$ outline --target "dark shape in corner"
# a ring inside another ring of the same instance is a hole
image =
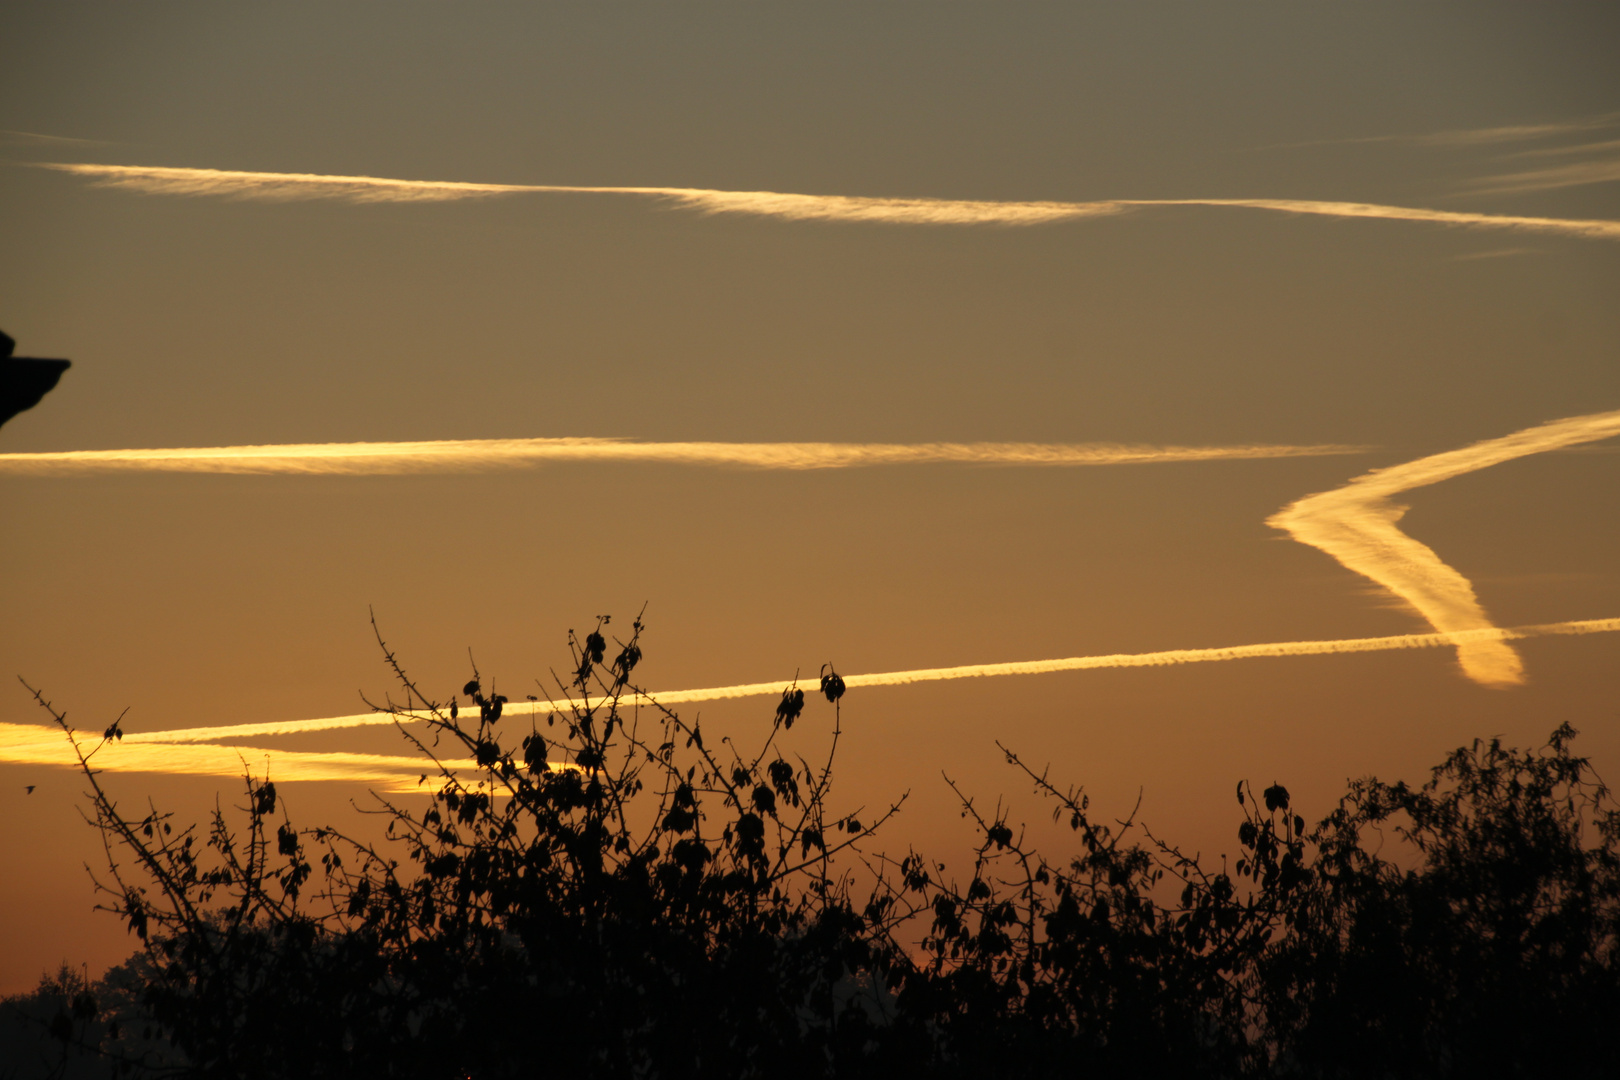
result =
[[[37,404],[57,383],[62,374],[70,365],[70,361],[61,359],[43,359],[11,356],[16,342],[10,337],[0,331],[0,425]]]

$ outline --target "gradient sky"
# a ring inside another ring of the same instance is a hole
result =
[[[1354,453],[1065,467],[953,459],[800,470],[604,457],[400,475],[19,471],[0,462],[0,675],[24,677],[91,731],[126,709],[129,732],[349,715],[389,689],[367,608],[422,684],[448,693],[468,677],[467,650],[516,697],[566,662],[565,632],[647,609],[645,684],[659,690],[786,680],[830,660],[849,673],[1434,632],[1434,625],[1351,565],[1365,534],[1291,533],[1267,519],[1355,477],[1562,419],[1620,411],[1620,241],[1596,236],[1176,204],[1023,226],[784,220],[597,193],[527,193],[445,202],[274,201],[124,190],[38,163],[167,167],[531,186],[672,188],[987,202],[1292,200],[1599,222],[1620,221],[1620,12],[1608,5],[884,5],[550,7],[395,3],[12,4],[0,10],[0,324],[24,354],[74,360],[56,391],[0,430],[0,453],[570,437],[663,443],[1014,444],[1364,448]],[[1103,817],[1141,809],[1152,828],[1216,859],[1233,842],[1235,781],[1286,782],[1308,814],[1325,814],[1351,775],[1412,778],[1476,735],[1534,744],[1565,719],[1609,779],[1620,776],[1620,633],[1514,641],[1525,682],[1469,678],[1447,647],[1009,676],[852,689],[844,704],[844,798],[869,805],[912,791],[884,846],[955,854],[966,836],[940,772],[1042,831],[1047,813],[999,758],[994,739],[1088,790]],[[1620,438],[1594,437],[1391,494],[1402,530],[1463,582],[1490,626],[1620,618]],[[24,988],[58,960],[110,964],[135,946],[115,918],[90,912],[99,844],[74,811],[84,784],[59,767],[0,763],[0,991]],[[194,819],[237,791],[229,779],[121,771],[112,782],[132,805],[149,794]],[[292,752],[405,753],[391,730],[359,728],[235,741]],[[366,783],[312,780],[283,788],[299,823],[343,820]],[[766,727],[769,699],[684,704],[740,738]],[[0,686],[0,724],[46,721],[16,682]],[[1365,511],[1382,489],[1347,488]]]

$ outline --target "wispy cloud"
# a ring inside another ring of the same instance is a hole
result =
[[[1487,146],[1562,137],[1610,129],[1620,125],[1620,112],[1566,121],[1537,124],[1508,125],[1471,129],[1459,129],[1422,134],[1387,137],[1386,141],[1399,141],[1445,147],[1464,147]]]
[[[1338,445],[1161,446],[1109,444],[986,443],[788,443],[644,442],[598,438],[541,438],[375,443],[292,444],[204,448],[144,449],[0,454],[0,474],[58,474],[128,470],[252,474],[367,475],[482,470],[531,466],[544,463],[603,461],[796,470],[944,463],[1033,466],[1077,466],[1280,458],[1356,453],[1366,448]]]
[[[67,147],[77,145],[110,145],[102,140],[95,140],[13,130],[0,130],[0,145],[21,145]]]
[[[1450,635],[1457,645],[1458,659],[1466,675],[1485,686],[1506,687],[1524,682],[1522,662],[1506,638],[1487,633],[1497,629],[1486,614],[1467,578],[1440,559],[1432,549],[1402,532],[1396,525],[1409,508],[1391,502],[1394,495],[1522,457],[1620,435],[1620,410],[1555,421],[1464,448],[1373,471],[1337,489],[1301,498],[1269,518],[1267,524],[1288,532],[1295,540],[1321,549],[1349,569],[1368,578],[1415,610],[1443,635]]]
[[[1478,195],[1517,194],[1607,182],[1620,181],[1620,156],[1612,156],[1605,159],[1577,162],[1545,168],[1495,175],[1472,182],[1461,189],[1461,194]]]
[[[1588,160],[1487,176],[1468,182],[1456,190],[1459,195],[1518,194],[1620,180],[1620,139],[1606,138],[1594,141],[1590,139],[1516,150],[1498,156],[1497,160],[1528,160],[1584,157]],[[1412,135],[1382,136],[1342,141],[1351,143],[1398,142],[1458,149],[1496,147],[1511,143],[1541,141],[1620,128],[1620,112],[1568,122],[1533,125],[1519,125]]]
[[[1432,145],[1462,147],[1500,144],[1562,137],[1613,128],[1620,125],[1620,113],[1610,113],[1573,120],[1535,124],[1508,125],[1471,129],[1459,129],[1405,137],[1407,141]]]
[[[1620,127],[1620,112],[1564,121],[1450,130],[1435,132],[1388,134],[1284,144],[1289,147],[1391,143],[1463,148],[1555,138]]]
[[[1585,134],[1596,131],[1607,131],[1620,127],[1620,112],[1611,112],[1586,117],[1536,124],[1511,125],[1440,132],[1427,136],[1426,141],[1439,145],[1472,146],[1523,142]]]
[[[1529,159],[1538,159],[1558,157],[1566,157],[1577,154],[1591,155],[1612,152],[1620,152],[1620,139],[1610,139],[1594,142],[1584,142],[1518,151],[1505,155],[1504,160]]]
[[[1075,671],[1169,666],[1248,659],[1351,654],[1499,643],[1536,637],[1582,635],[1620,631],[1620,618],[1572,621],[1507,628],[1490,627],[1447,633],[1413,634],[1367,638],[1312,640],[982,664],[849,675],[843,676],[847,688],[911,685],[924,682]],[[420,711],[396,715],[376,712],[314,719],[196,727],[127,734],[121,744],[130,746],[211,743],[219,739],[295,735],[426,719],[429,713]],[[666,705],[780,695],[787,684],[780,680],[695,689],[677,689],[625,697],[628,704],[655,702]],[[507,703],[502,713],[509,718],[548,714],[569,702],[524,702]],[[5,736],[6,725],[0,725],[0,760],[12,760]],[[244,749],[243,753],[263,754],[271,751]],[[27,731],[37,733],[48,729],[30,726]]]
[[[1510,247],[1464,253],[1451,256],[1452,261],[1477,261],[1533,254],[1545,254],[1542,248]]]
[[[1620,239],[1620,221],[1567,219],[1460,212],[1337,201],[1269,199],[1120,199],[1085,202],[956,200],[923,198],[896,198],[660,187],[598,187],[543,185],[511,185],[165,167],[47,163],[42,166],[84,176],[101,185],[125,188],[151,194],[200,195],[279,201],[328,198],[356,202],[424,202],[525,194],[591,194],[651,197],[709,214],[741,214],[799,221],[858,222],[921,225],[994,225],[1029,226],[1120,214],[1135,210],[1171,206],[1239,208],[1346,219],[1377,219],[1462,227],[1530,231],[1597,239]]]

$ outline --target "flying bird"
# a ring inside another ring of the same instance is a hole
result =
[[[26,793],[31,795],[36,789],[36,785],[26,785]]]
[[[15,340],[0,331],[0,425],[37,404],[57,383],[62,374],[70,365],[70,361],[62,359],[43,359],[13,356]]]

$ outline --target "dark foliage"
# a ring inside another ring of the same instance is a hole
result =
[[[1368,779],[1354,782],[1339,807],[1308,838],[1313,853],[1308,884],[1286,911],[1288,934],[1255,965],[1250,981],[1273,1040],[1295,1072],[1321,1076],[1617,1076],[1620,1068],[1620,814],[1585,760],[1569,753],[1575,731],[1562,725],[1541,753],[1522,753],[1493,742],[1456,750],[1420,789]],[[1368,835],[1385,829],[1402,843],[1405,867],[1368,849]]]
[[[1072,856],[1043,858],[1004,817],[961,797],[980,842],[965,885],[916,852],[894,860],[871,850],[871,834],[897,810],[829,809],[844,680],[824,668],[825,715],[790,685],[759,747],[706,743],[701,729],[633,689],[641,628],[610,644],[605,620],[571,647],[571,667],[545,722],[515,715],[476,673],[462,690],[478,713],[423,695],[384,648],[403,690],[399,719],[426,719],[426,735],[399,728],[424,756],[429,804],[419,810],[379,799],[390,843],[369,845],[329,828],[294,829],[270,780],[249,779],[239,827],[220,810],[208,828],[179,827],[155,808],[137,818],[121,812],[98,783],[92,748],[81,751],[97,823],[109,845],[108,903],[145,945],[140,963],[124,970],[147,1045],[101,1029],[78,1037],[124,1062],[204,1076],[614,1077],[1089,1076],[1453,1077],[1620,1074],[1620,813],[1562,726],[1538,752],[1479,743],[1455,752],[1422,787],[1357,780],[1331,816],[1309,829],[1282,786],[1238,786],[1240,859],[1214,872],[1131,821],[1098,824],[1082,791],[1059,788],[1006,752],[1076,838]],[[794,722],[822,733],[826,754],[813,765],[778,742]]]

